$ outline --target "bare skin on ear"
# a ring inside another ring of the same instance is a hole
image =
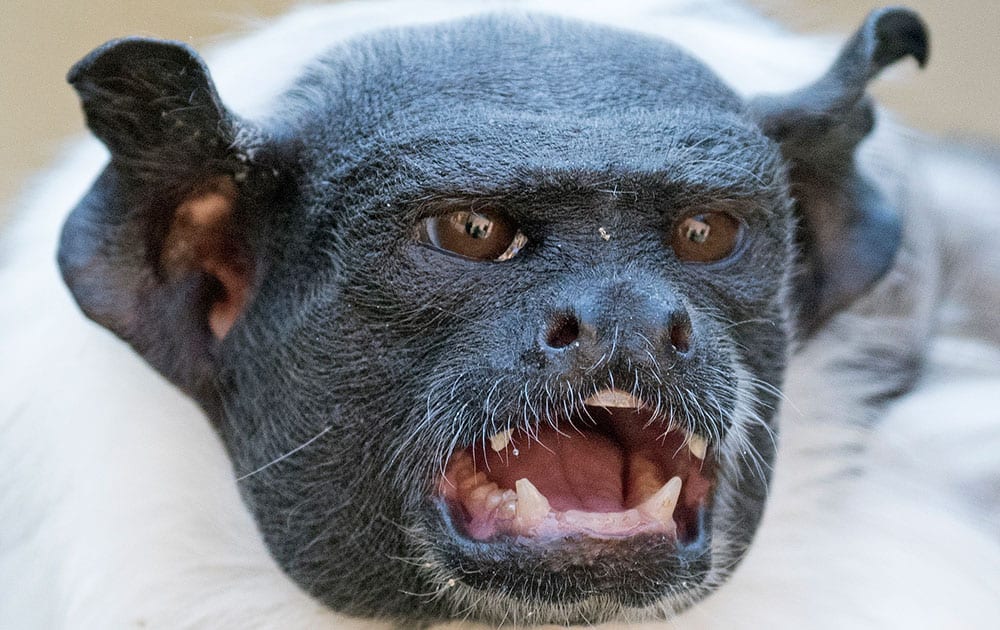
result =
[[[191,271],[199,271],[207,274],[218,282],[220,289],[208,309],[207,318],[209,327],[215,337],[221,339],[226,336],[247,303],[251,271],[251,265],[234,232],[232,219],[237,193],[234,183],[227,177],[217,177],[196,188],[177,208],[161,254],[161,264],[168,277],[174,278]]]

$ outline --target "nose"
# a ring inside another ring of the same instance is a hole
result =
[[[671,291],[662,287],[654,291],[631,282],[619,282],[613,284],[586,290],[565,301],[552,311],[545,324],[542,339],[544,350],[555,355],[574,355],[610,358],[612,354],[627,353],[633,361],[643,362],[652,357],[656,359],[681,360],[692,354],[694,339],[691,317],[682,300]]]

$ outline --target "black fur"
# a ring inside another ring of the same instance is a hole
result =
[[[900,220],[890,201],[855,167],[854,149],[873,129],[875,122],[874,106],[865,93],[867,82],[889,65],[906,56],[913,56],[922,67],[929,57],[929,42],[926,29],[918,14],[903,8],[886,8],[872,12],[844,48],[828,72],[811,85],[787,95],[755,98],[749,106],[765,133],[779,142],[792,170],[793,193],[799,205],[803,229],[799,237],[805,242],[806,262],[797,283],[803,327],[811,331],[873,284],[890,268],[901,239]]]
[[[315,62],[265,121],[240,122],[221,106],[202,63],[186,46],[140,40],[112,43],[90,55],[71,73],[93,130],[112,149],[112,163],[66,224],[60,260],[68,283],[86,313],[134,344],[158,369],[201,401],[229,449],[243,494],[275,558],[294,580],[325,603],[348,613],[413,621],[465,616],[493,620],[498,609],[535,621],[572,622],[634,614],[658,603],[677,610],[708,593],[731,571],[734,557],[721,554],[719,532],[735,532],[728,542],[737,559],[749,544],[762,511],[773,448],[771,425],[797,302],[786,288],[796,262],[796,220],[805,216],[805,244],[820,250],[836,246],[816,223],[855,215],[857,205],[828,203],[813,217],[808,195],[793,204],[789,177],[808,167],[809,151],[787,138],[815,137],[816,164],[836,167],[828,179],[866,208],[870,194],[851,166],[854,144],[868,132],[870,120],[852,126],[868,70],[850,84],[848,135],[821,133],[793,107],[747,106],[702,65],[671,45],[650,38],[551,18],[487,17],[450,24],[383,33],[337,49]],[[531,427],[610,384],[637,392],[719,443],[732,432],[741,400],[761,422],[748,430],[756,458],[745,454],[721,469],[718,507],[705,517],[706,535],[682,550],[654,537],[601,545],[585,541],[541,548],[519,542],[477,543],[464,539],[432,497],[442,462],[453,449],[510,426]],[[240,193],[234,224],[256,261],[252,301],[230,333],[218,342],[204,323],[213,280],[202,276],[172,277],[159,268],[157,251],[173,206],[208,177],[231,176]],[[425,247],[415,239],[417,223],[442,205],[489,202],[515,220],[529,240],[521,254],[506,262],[472,262]],[[732,259],[712,264],[682,263],[667,245],[672,224],[686,212],[723,206],[744,222],[748,241]],[[554,317],[589,309],[595,314],[593,343],[571,354],[548,350],[542,340]],[[889,44],[872,47],[864,34],[854,39],[836,67],[889,63],[911,47],[893,48],[897,30],[881,28],[891,13],[865,23]],[[691,349],[681,359],[655,337],[659,317],[669,310],[691,317]],[[893,243],[872,262],[863,256],[842,261],[805,251],[808,260],[863,269],[867,279],[880,275]],[[810,303],[826,289],[808,284]]]

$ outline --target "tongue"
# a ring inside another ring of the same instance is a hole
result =
[[[578,510],[593,512],[616,512],[624,509],[623,482],[624,459],[622,450],[616,442],[601,434],[588,431],[582,434],[568,428],[566,436],[549,429],[539,432],[538,439],[526,440],[523,435],[500,452],[488,451],[487,459],[488,476],[501,488],[514,489],[517,481],[526,477],[547,498],[552,508],[559,511]]]

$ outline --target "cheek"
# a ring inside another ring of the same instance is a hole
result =
[[[398,335],[399,347],[405,349],[432,341],[439,347],[449,346],[459,355],[466,346],[497,352],[509,346],[513,332],[520,336],[520,328],[531,324],[522,313],[533,309],[528,299],[536,292],[537,270],[527,268],[522,261],[486,262],[466,260],[413,242],[401,245],[392,259],[353,275],[348,293],[358,297],[350,302],[351,316],[371,326],[373,335]]]
[[[763,319],[777,330],[783,329],[786,322],[789,277],[794,268],[794,256],[790,245],[770,233],[752,235],[752,241],[746,244],[738,258],[722,266],[687,265],[683,270],[682,285],[692,304],[703,311],[719,313],[730,321],[736,333],[752,320]]]

